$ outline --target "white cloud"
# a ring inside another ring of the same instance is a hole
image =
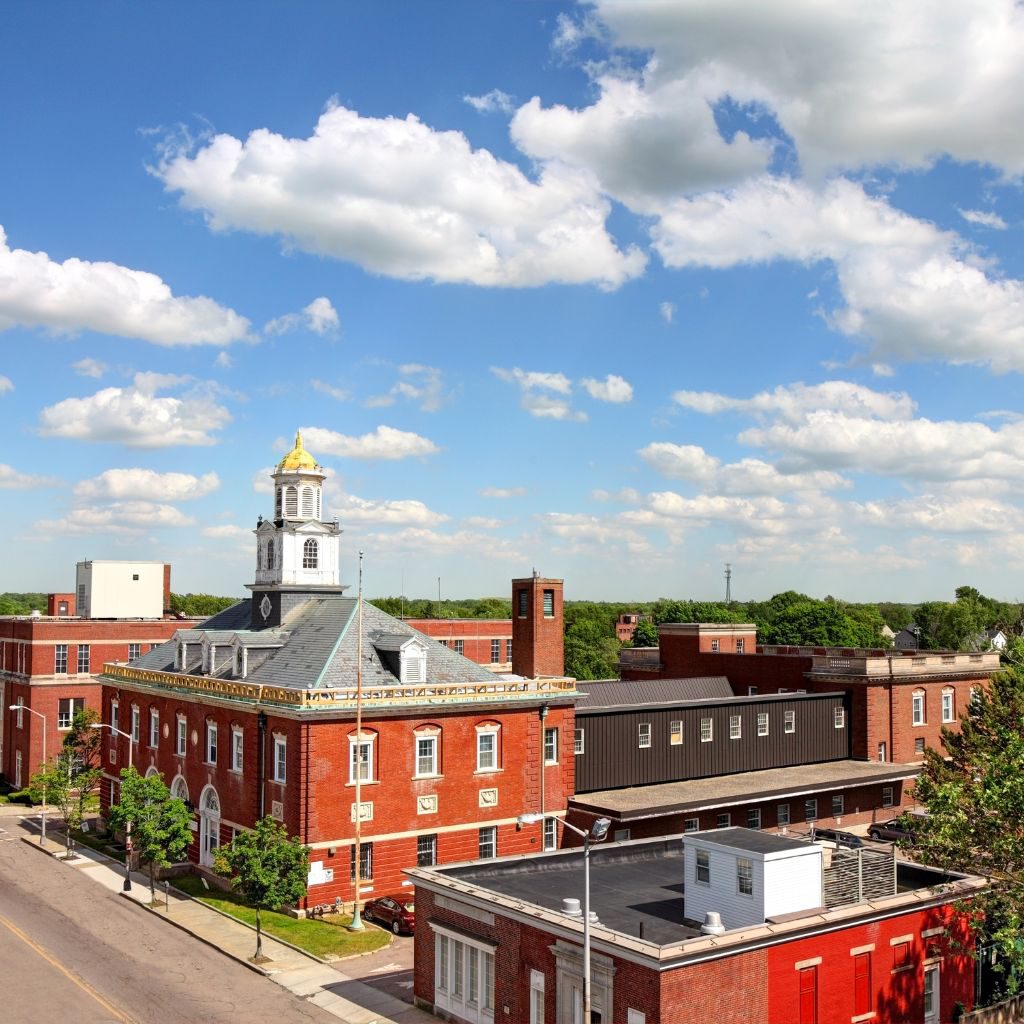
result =
[[[618,491],[613,493],[602,489],[597,489],[591,492],[591,498],[596,501],[603,502],[615,502],[630,505],[635,505],[640,503],[642,498],[639,492],[633,488],[623,488]]]
[[[854,505],[854,511],[862,522],[889,530],[902,527],[945,533],[987,533],[1003,535],[1020,531],[1024,526],[1024,512],[1018,507],[983,496],[954,497],[925,494],[906,499],[883,501],[875,501]]]
[[[314,389],[339,401],[346,401],[350,396],[350,391],[330,384],[318,379],[313,379],[310,383]]]
[[[890,365],[883,363],[873,363],[871,366],[871,370],[874,375],[878,377],[888,378],[895,375],[895,371]]]
[[[0,395],[4,394],[10,391],[14,390],[14,383],[7,377],[0,374]]]
[[[596,400],[617,404],[628,403],[633,399],[633,388],[625,379],[620,376],[609,374],[604,381],[588,378],[582,379],[580,383],[590,396]]]
[[[517,367],[512,369],[491,367],[491,372],[501,380],[518,385],[521,392],[521,407],[535,417],[567,421],[583,422],[587,420],[587,414],[573,410],[571,404],[567,399],[557,398],[545,392],[553,392],[557,395],[570,395],[572,390],[572,381],[562,373],[552,372],[524,371]]]
[[[958,211],[963,218],[970,223],[986,227],[997,230],[1006,230],[1008,226],[1006,222],[1002,217],[995,213],[990,211],[966,210],[958,208]]]
[[[264,333],[272,335],[277,335],[303,328],[321,336],[337,333],[340,328],[340,320],[337,312],[328,298],[322,296],[315,299],[298,313],[291,313],[271,320],[264,326]]]
[[[633,553],[649,552],[652,546],[643,534],[620,521],[579,514],[549,512],[536,517],[545,530],[569,544],[569,550],[575,552],[587,552],[595,548],[605,549],[609,547],[625,548]]]
[[[659,314],[667,324],[673,323],[677,311],[677,307],[675,303],[668,301],[662,301],[659,306]]]
[[[186,152],[167,155],[156,171],[169,191],[180,192],[183,207],[204,211],[213,230],[241,229],[281,237],[289,246],[354,262],[371,271],[403,279],[518,287],[551,283],[595,283],[611,289],[642,273],[646,257],[634,247],[622,252],[607,233],[605,222],[611,208],[590,174],[554,161],[540,167],[536,182],[485,150],[473,150],[461,132],[433,130],[413,116],[373,118],[332,103],[321,116],[311,138],[287,138],[265,129],[254,130],[244,142],[227,134],[216,135],[192,155]]]
[[[77,374],[87,377],[97,379],[101,378],[108,370],[108,366],[100,361],[92,358],[84,358],[72,364]],[[223,351],[220,355],[227,355]]]
[[[503,381],[518,384],[523,391],[536,390],[549,390],[561,394],[570,394],[572,386],[571,380],[562,373],[552,372],[524,371],[517,367],[510,369],[492,367],[491,372]]]
[[[417,403],[421,410],[427,412],[436,412],[443,406],[445,399],[442,371],[437,368],[419,364],[405,364],[398,368],[400,378],[386,394],[368,397],[363,404],[365,408],[375,408],[388,407],[394,404],[397,398],[403,398]]]
[[[431,511],[422,501],[409,499],[395,500],[367,500],[349,494],[340,496],[331,503],[332,511],[345,523],[367,523],[383,525],[409,525],[425,527],[434,526],[448,520],[449,516]]]
[[[514,101],[513,97],[499,89],[495,88],[485,94],[478,96],[464,95],[462,100],[480,113],[499,113],[510,114],[514,108]]]
[[[23,473],[6,464],[0,464],[0,489],[19,490],[26,490],[59,486],[60,482],[56,479]]]
[[[358,459],[392,460],[437,454],[440,450],[432,441],[417,434],[382,425],[373,432],[357,437],[347,436],[328,429],[313,427],[302,427],[303,438],[310,448],[335,456]]]
[[[252,488],[254,492],[260,494],[273,495],[274,491],[273,483],[271,477],[277,467],[273,466],[268,466],[257,471],[252,478]]]
[[[501,520],[489,517],[475,516],[469,516],[464,521],[466,526],[473,529],[486,529],[491,530],[500,528],[503,525]]]
[[[585,412],[573,410],[569,402],[546,394],[528,391],[523,394],[521,401],[521,407],[535,417],[566,421],[585,422],[588,418]]]
[[[162,346],[223,345],[248,338],[249,320],[206,297],[175,297],[167,284],[156,275],[107,262],[93,262],[72,258],[58,264],[45,253],[8,248],[5,231],[0,225],[0,331],[17,325],[43,328],[61,335],[89,331],[146,341]]]
[[[208,445],[216,443],[212,433],[226,425],[232,418],[228,410],[219,405],[201,388],[194,388],[181,397],[157,396],[155,392],[176,385],[185,379],[169,375],[140,373],[135,375],[133,387],[108,387],[86,398],[69,398],[43,409],[40,415],[41,433],[45,436],[80,440],[120,443],[130,447],[157,448],[179,445]]]
[[[525,487],[502,488],[494,487],[488,487],[477,492],[483,497],[503,499],[521,496],[527,492]]]
[[[174,472],[162,473],[143,468],[119,468],[107,470],[92,479],[84,480],[75,485],[74,492],[76,498],[86,501],[110,499],[144,499],[149,501],[172,502],[199,499],[219,489],[220,481],[216,473],[207,473],[200,477],[190,474]]]
[[[62,519],[39,521],[35,527],[45,534],[87,534],[127,532],[138,532],[165,527],[178,528],[194,526],[196,521],[171,505],[142,501],[129,501],[100,506],[85,506],[74,508]]]
[[[461,530],[451,533],[444,533],[424,527],[409,526],[398,530],[379,533],[360,534],[360,542],[371,550],[375,548],[406,556],[427,555],[462,556],[469,555],[480,558],[520,563],[526,558],[512,541],[486,533],[480,533],[469,530]]]
[[[253,528],[227,524],[203,527],[200,531],[202,536],[216,539],[233,540],[250,543],[253,541]]]
[[[222,369],[229,369],[234,365],[234,361],[229,353],[225,351],[220,351],[214,361],[215,366]]]

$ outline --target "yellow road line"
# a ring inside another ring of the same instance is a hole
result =
[[[82,979],[69,970],[20,929],[4,916],[0,915],[0,923],[8,929],[82,990],[88,994],[116,1019],[124,1024],[134,1024],[134,1022],[102,997],[98,992]]]

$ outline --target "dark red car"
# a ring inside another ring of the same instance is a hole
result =
[[[391,896],[384,896],[368,901],[363,907],[363,917],[391,929],[395,935],[405,932],[413,935],[415,928],[415,912],[413,898],[407,894],[398,894]]]

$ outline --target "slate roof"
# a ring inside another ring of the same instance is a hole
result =
[[[595,711],[599,709],[672,704],[690,701],[711,700],[735,697],[726,676],[677,679],[616,680],[577,683],[581,693],[576,707],[579,712]]]
[[[302,690],[351,686],[355,684],[358,646],[356,599],[337,595],[313,595],[297,607],[273,633],[273,642],[279,642],[283,633],[288,637],[281,648],[270,650],[264,660],[247,674],[245,682]],[[382,656],[389,644],[400,644],[414,637],[427,647],[427,681],[450,684],[493,681],[496,677],[490,670],[458,654],[370,604],[363,603],[363,686],[368,689],[399,685],[398,677]],[[186,674],[199,673],[200,643],[204,633],[212,632],[220,643],[227,643],[236,632],[251,646],[260,632],[251,630],[251,599],[246,599],[210,617],[197,628],[179,631],[179,635],[196,646],[190,649]],[[132,667],[172,673],[180,671],[175,666],[176,642],[173,638],[130,663]]]

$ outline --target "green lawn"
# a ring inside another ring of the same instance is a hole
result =
[[[72,837],[77,845],[91,848],[123,863],[125,859],[125,854],[114,849],[109,845],[110,840],[101,840],[91,833],[84,833],[78,830],[72,830]]]
[[[262,926],[265,934],[281,939],[319,957],[345,957],[371,951],[385,946],[389,940],[389,933],[373,925],[367,925],[363,932],[349,932],[345,926],[352,920],[348,915],[330,915],[322,920],[297,919],[280,912],[264,911],[262,915]],[[250,925],[255,925],[255,910],[245,904],[237,894],[212,888],[207,892],[198,876],[189,875],[172,880],[172,886]]]

